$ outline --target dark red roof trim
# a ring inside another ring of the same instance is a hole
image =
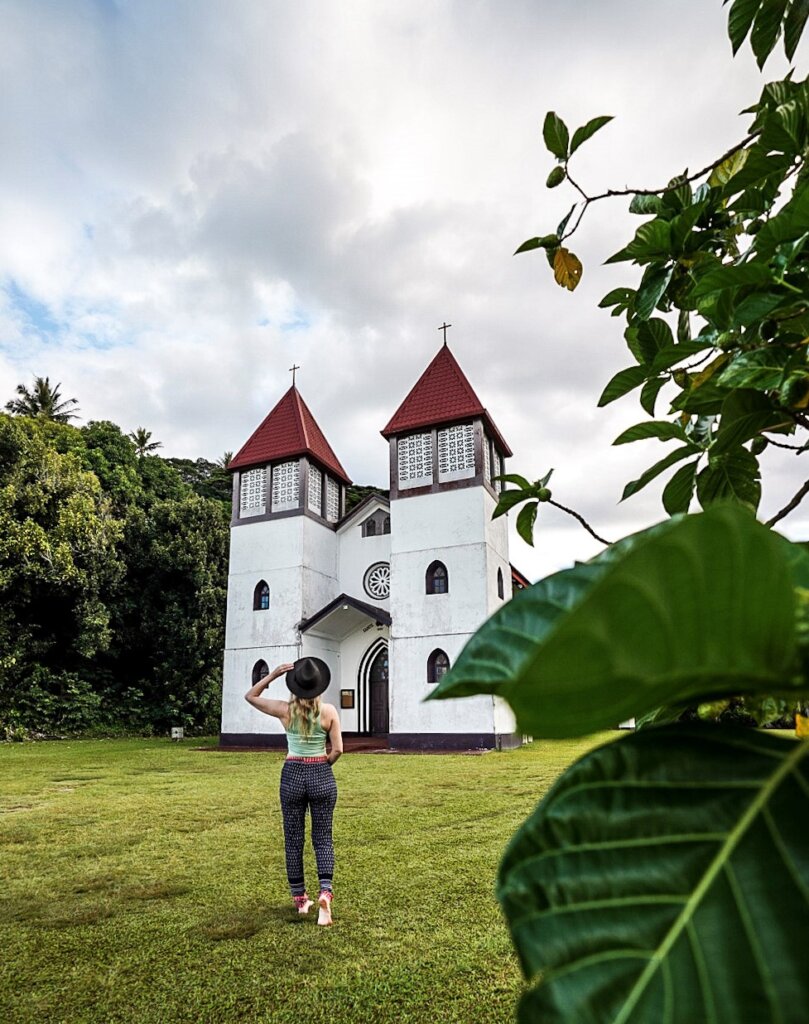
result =
[[[479,399],[448,346],[444,344],[415,384],[381,433],[386,437],[404,433],[423,427],[447,424],[478,417],[483,419],[504,455],[510,456],[512,452]]]
[[[230,463],[228,469],[232,470],[262,465],[278,459],[308,454],[325,468],[347,484],[352,483],[294,384],[271,411]]]

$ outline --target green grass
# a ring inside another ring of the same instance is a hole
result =
[[[480,756],[347,754],[334,769],[340,792],[335,818],[335,927],[319,930],[314,913],[300,920],[293,910],[286,885],[277,791],[282,754],[198,750],[199,740],[176,745],[160,740],[73,741],[0,746],[0,1019],[4,1022],[97,1022],[105,1024],[246,1021],[278,1024],[511,1021],[520,984],[519,968],[493,895],[494,877],[505,842],[562,770],[596,741],[541,742],[515,751]],[[306,865],[310,887],[316,889],[313,854],[307,842]]]

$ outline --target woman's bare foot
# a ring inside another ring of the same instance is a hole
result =
[[[318,902],[319,908],[319,912],[317,924],[321,926],[329,926],[333,924],[331,909],[332,893],[324,890],[320,894]]]

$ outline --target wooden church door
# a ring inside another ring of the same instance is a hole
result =
[[[389,733],[389,667],[388,650],[386,646],[378,652],[370,668],[368,676],[370,693],[370,733],[376,735]]]

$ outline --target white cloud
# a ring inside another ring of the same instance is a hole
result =
[[[17,382],[46,373],[79,399],[84,418],[112,418],[127,430],[143,424],[175,455],[212,457],[239,447],[289,384],[288,366],[297,361],[302,392],[352,478],[385,486],[388,449],[378,433],[440,344],[439,323],[452,322],[449,343],[515,452],[514,467],[534,477],[554,466],[554,496],[583,513],[603,535],[614,537],[660,518],[659,487],[617,506],[623,484],[653,460],[658,442],[612,449],[617,432],[644,416],[630,398],[601,411],[594,406],[603,384],[628,361],[619,322],[596,308],[600,296],[635,272],[600,264],[632,231],[624,204],[591,209],[574,244],[586,267],[581,287],[573,296],[557,288],[541,255],[510,256],[522,239],[555,226],[575,196],[542,186],[551,163],[539,134],[545,109],[554,108],[574,126],[601,112],[617,118],[576,157],[576,173],[589,188],[664,181],[686,162],[693,171],[742,136],[744,121],[735,117],[759,92],[762,82],[747,51],[731,61],[722,6],[698,0],[549,3],[367,0],[346,5],[258,3],[81,0],[69,5],[43,0],[4,0],[0,53],[5,94],[0,129],[9,143],[0,178],[0,274],[48,312],[47,331],[10,299],[0,311],[0,393],[10,396]],[[536,554],[515,542],[514,559],[532,575],[593,552],[589,537],[560,512],[543,509]],[[772,514],[797,487],[789,454],[771,459],[765,511]]]

